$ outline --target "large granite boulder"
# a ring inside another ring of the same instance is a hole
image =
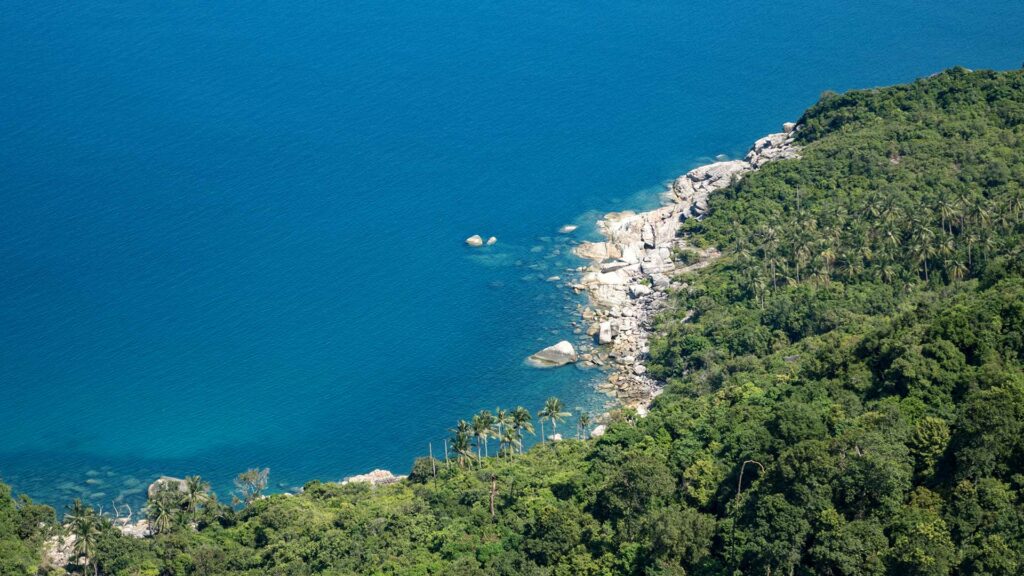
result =
[[[532,365],[536,367],[556,367],[576,362],[578,358],[577,352],[571,343],[563,340],[554,345],[548,347],[529,356],[527,360]]]

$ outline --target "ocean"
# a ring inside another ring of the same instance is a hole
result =
[[[601,373],[568,367],[540,371],[522,363],[527,354],[573,335],[579,298],[548,278],[583,264],[571,255],[571,242],[594,237],[593,221],[605,211],[654,206],[665,181],[716,156],[739,157],[753,140],[796,117],[824,91],[902,83],[953,66],[1005,69],[1024,63],[1024,6],[1019,2],[728,2],[601,1],[497,2],[297,1],[51,2],[8,0],[0,10],[0,457],[0,478],[39,500],[61,507],[77,496],[97,506],[142,501],[145,486],[158,475],[202,474],[226,500],[233,475],[250,467],[269,467],[272,488],[287,491],[311,479],[334,480],[380,467],[406,473],[417,455],[440,454],[448,428],[481,409],[522,405],[535,412],[548,396],[559,396],[570,410],[602,411],[608,399],[593,390]],[[495,246],[473,249],[462,243],[470,234],[498,237]],[[582,226],[570,236],[556,233],[565,223]]]

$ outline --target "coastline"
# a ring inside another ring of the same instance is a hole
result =
[[[677,234],[680,224],[688,218],[701,218],[709,211],[708,200],[710,194],[775,160],[799,158],[800,149],[795,143],[794,133],[800,129],[795,123],[786,122],[782,132],[769,134],[756,140],[743,159],[717,162],[697,167],[674,179],[662,194],[662,207],[644,212],[623,211],[605,214],[595,225],[606,240],[599,242],[583,242],[574,247],[574,253],[591,264],[576,269],[582,276],[567,286],[578,293],[586,293],[588,304],[579,311],[588,337],[580,347],[579,362],[582,368],[597,367],[609,374],[597,389],[611,396],[623,406],[636,409],[642,417],[663,388],[663,384],[648,376],[646,365],[655,316],[666,306],[670,292],[687,287],[674,276],[708,266],[720,254],[713,248],[697,249]],[[684,263],[679,256],[690,254]]]

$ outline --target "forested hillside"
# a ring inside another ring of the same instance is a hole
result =
[[[312,574],[795,575],[1017,575],[1024,569],[1024,72],[972,72],[956,69],[905,86],[826,95],[799,120],[803,159],[774,162],[712,197],[709,217],[685,222],[681,232],[693,246],[716,246],[723,255],[711,266],[690,275],[660,323],[648,370],[669,384],[646,419],[620,411],[602,438],[540,444],[520,455],[510,444],[501,455],[478,459],[469,445],[448,464],[419,459],[409,480],[388,486],[308,484],[303,495],[263,497],[238,511],[203,496],[153,504],[161,534],[144,540],[124,537],[102,520],[91,522],[88,572],[107,574]],[[0,539],[11,524],[0,505]],[[22,525],[27,544],[40,538]]]

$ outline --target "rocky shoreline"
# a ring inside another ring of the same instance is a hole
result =
[[[697,250],[676,234],[681,222],[688,218],[700,218],[708,212],[708,195],[772,161],[799,157],[799,147],[795,145],[793,136],[798,127],[793,123],[784,123],[782,132],[767,135],[757,140],[742,160],[721,161],[698,167],[675,179],[663,194],[661,207],[647,212],[618,212],[606,214],[596,225],[605,238],[604,242],[583,242],[575,248],[576,255],[592,263],[577,270],[582,274],[578,281],[569,285],[574,291],[587,293],[589,304],[580,311],[589,341],[580,347],[579,364],[583,367],[599,367],[608,371],[608,378],[598,388],[617,399],[622,405],[634,408],[643,415],[655,397],[660,393],[662,385],[647,375],[645,367],[654,317],[666,304],[670,291],[686,288],[672,276],[706,266],[719,254],[713,249]],[[692,257],[685,266],[678,258],[686,250]]]

